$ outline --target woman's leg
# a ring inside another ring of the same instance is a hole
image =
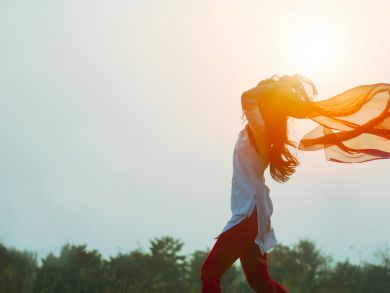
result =
[[[272,280],[270,276],[268,271],[267,260],[267,254],[262,255],[259,250],[259,246],[253,242],[249,246],[246,252],[240,256],[240,261],[247,280],[250,286],[255,292],[274,293],[287,293],[288,291],[279,284]]]
[[[254,241],[257,231],[253,228],[256,223],[256,207],[250,217],[245,219],[220,235],[209,254],[203,263],[201,270],[202,289],[202,293],[221,293],[220,281],[221,277],[234,262],[246,251],[249,244]]]

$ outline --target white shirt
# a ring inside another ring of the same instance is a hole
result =
[[[258,232],[254,242],[259,246],[262,255],[275,246],[277,242],[270,220],[273,210],[272,202],[269,196],[270,190],[265,183],[264,175],[264,171],[267,167],[269,162],[257,153],[254,147],[251,143],[246,129],[244,128],[239,133],[235,146],[233,156],[233,171],[231,191],[231,208],[232,214],[231,218],[227,223],[220,234],[213,239],[218,238],[222,233],[241,222],[241,221],[250,216],[254,208],[257,207],[257,214]],[[256,110],[256,112],[251,112],[252,117],[248,115],[246,116],[251,119],[256,115],[257,123],[263,119]]]

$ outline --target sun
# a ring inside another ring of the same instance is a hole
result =
[[[330,41],[320,37],[313,37],[305,42],[302,46],[300,53],[300,58],[303,64],[308,67],[319,66],[327,63],[331,61],[334,56],[334,51],[333,53],[334,46],[329,42]]]
[[[289,33],[290,37],[290,59],[299,67],[307,71],[312,71],[316,69],[320,70],[325,68],[328,66],[333,66],[337,63],[340,41],[340,29],[331,20],[324,18],[316,18],[314,19],[308,19],[298,20],[295,24],[291,26]]]

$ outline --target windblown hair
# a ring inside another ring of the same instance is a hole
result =
[[[288,138],[288,119],[289,117],[283,109],[283,104],[276,102],[275,105],[280,105],[271,107],[265,106],[260,106],[259,109],[264,119],[266,127],[266,132],[269,139],[269,160],[270,174],[275,181],[280,182],[286,182],[292,174],[294,174],[299,162],[295,155],[289,150],[288,146],[296,148],[296,143]],[[278,81],[284,81],[290,84],[293,90],[302,101],[305,99],[305,90],[301,81],[303,79],[311,85],[316,90],[313,83],[305,77],[298,75],[288,76],[286,75],[281,77],[276,76],[260,81],[257,85],[261,85]],[[250,139],[251,143],[255,145],[255,138],[249,126],[247,127],[248,135]],[[269,97],[271,100],[276,101],[279,97]]]

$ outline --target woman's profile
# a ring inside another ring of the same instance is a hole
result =
[[[317,102],[312,101],[317,94],[317,89],[312,81],[301,75],[272,76],[260,82],[253,88],[244,92],[241,97],[241,106],[247,122],[238,135],[233,154],[233,170],[231,190],[231,206],[232,216],[216,239],[217,240],[201,266],[202,293],[221,292],[220,279],[230,266],[239,259],[249,285],[255,292],[289,292],[285,288],[273,280],[268,273],[267,254],[277,243],[271,220],[273,209],[269,187],[265,184],[264,173],[268,167],[272,178],[278,182],[285,182],[292,176],[299,162],[288,146],[294,147],[295,143],[288,138],[288,126],[287,121],[289,117],[311,119],[320,125],[305,135],[299,143],[299,149],[308,151],[321,149],[325,150],[327,160],[335,162],[356,163],[390,158],[390,85],[384,83],[358,86],[331,98]]]

